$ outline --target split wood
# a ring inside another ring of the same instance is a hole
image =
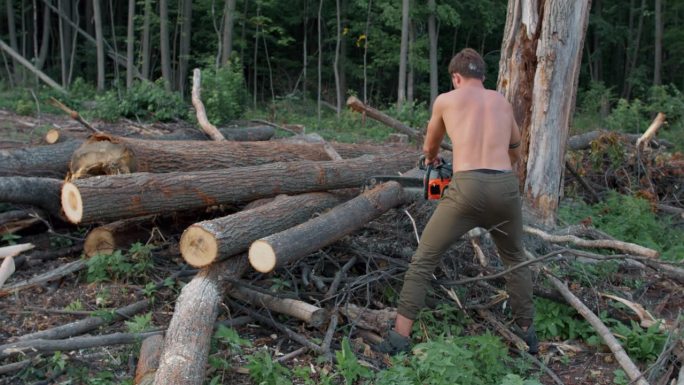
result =
[[[195,68],[193,71],[193,79],[191,95],[192,103],[195,108],[198,123],[203,131],[214,141],[224,141],[225,137],[221,133],[214,125],[209,122],[204,105],[201,100],[201,72],[199,68]]]

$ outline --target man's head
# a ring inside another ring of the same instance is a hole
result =
[[[477,80],[483,83],[485,76],[485,63],[481,56],[474,50],[470,48],[465,48],[455,55],[451,60],[448,69],[451,76],[454,87],[458,88],[466,82],[473,80]]]

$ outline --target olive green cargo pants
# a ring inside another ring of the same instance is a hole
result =
[[[512,172],[490,173],[478,171],[455,172],[449,185],[423,232],[417,249],[408,268],[399,300],[398,313],[412,320],[416,318],[418,312],[425,304],[425,296],[434,271],[443,253],[466,232],[475,227],[482,227],[489,230],[506,267],[526,261],[522,243],[522,219],[520,197],[517,177]],[[520,322],[530,322],[534,319],[533,288],[531,271],[525,267],[515,270],[506,276],[507,289],[514,318]]]

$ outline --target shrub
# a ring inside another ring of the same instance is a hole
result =
[[[247,101],[247,97],[242,70],[242,66],[239,60],[235,59],[224,66],[218,69],[214,67],[209,67],[202,70],[202,80],[201,97],[206,109],[207,114],[209,121],[217,126],[242,117],[245,111],[245,106]]]
[[[134,118],[146,120],[167,121],[175,119],[184,119],[187,115],[187,108],[180,95],[166,90],[162,78],[155,82],[143,81],[136,82],[124,94],[120,99],[118,95],[118,90],[111,90],[101,95],[96,97],[97,105],[95,116],[106,121],[113,121],[120,117]]]

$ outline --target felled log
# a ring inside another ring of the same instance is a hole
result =
[[[14,284],[0,289],[0,297],[25,289],[29,288],[54,280],[59,279],[65,276],[78,271],[86,267],[85,261],[81,259],[62,265],[58,268],[37,276]]]
[[[287,315],[305,322],[311,326],[316,327],[322,327],[327,317],[327,313],[325,309],[310,304],[299,300],[288,298],[281,298],[263,293],[244,287],[234,287],[227,293],[237,299],[251,304],[255,306],[262,306],[274,312]]]
[[[53,128],[52,128],[45,134],[43,139],[46,144],[53,144],[61,142],[68,140],[68,136],[64,135],[60,130]]]
[[[330,159],[321,143],[289,143],[277,141],[245,142],[221,141],[173,141],[132,139],[101,134],[94,135],[72,154],[70,169],[73,179],[94,175],[111,175],[138,172],[149,172],[160,173],[178,171],[194,171],[300,160],[326,160]]]
[[[144,231],[144,227],[151,225],[155,217],[154,215],[120,220],[94,228],[87,235],[84,242],[83,249],[86,256],[91,257],[97,254],[111,254],[117,249],[127,249],[132,243],[146,241],[149,237],[149,231]]]
[[[628,134],[605,130],[598,130],[572,136],[568,140],[568,148],[573,151],[582,150],[590,148],[592,142],[604,136],[614,136],[625,142],[636,144],[637,140],[642,136],[639,134]],[[655,147],[662,146],[668,148],[673,148],[674,146],[671,142],[662,139],[657,141],[657,143],[649,143]]]
[[[81,145],[81,141],[67,141],[65,142],[43,146],[30,147],[14,150],[0,150],[0,176],[22,176],[47,177],[61,179],[65,176],[69,168],[69,162],[74,151]]]
[[[15,269],[15,265],[13,256],[7,256],[0,264],[0,289],[6,280],[14,273]]]
[[[405,202],[406,198],[400,185],[396,182],[389,182],[378,186],[347,202],[338,206],[326,213],[297,226],[255,241],[250,247],[249,252],[250,263],[257,271],[267,273],[277,267],[307,255],[353,232],[388,210]]]
[[[397,316],[396,309],[392,308],[387,308],[379,310],[369,309],[360,307],[351,303],[348,303],[338,309],[342,315],[343,314],[349,323],[361,328],[383,334],[386,333],[388,326],[393,323]]]
[[[0,202],[26,204],[42,208],[49,212],[52,216],[60,216],[61,211],[60,196],[62,181],[57,179],[49,178],[29,177],[16,176],[12,177],[0,177]]]
[[[638,149],[642,149],[648,145],[655,136],[659,128],[664,124],[665,120],[665,114],[659,112],[653,121],[647,129],[642,136],[639,137],[636,142],[636,146]]]
[[[214,125],[210,123],[207,117],[205,108],[201,100],[201,72],[199,68],[195,68],[193,71],[193,79],[191,95],[192,103],[196,110],[196,117],[201,128],[213,141],[224,141],[225,139],[223,136]]]
[[[13,257],[23,252],[34,248],[35,246],[30,243],[25,243],[21,244],[13,245],[8,246],[0,247],[0,258]]]
[[[184,287],[176,302],[174,313],[167,330],[162,354],[154,383],[158,385],[195,384],[200,384],[204,381],[213,326],[218,314],[218,305],[221,297],[220,282],[221,275],[235,279],[240,277],[248,269],[247,255],[240,255],[205,268]]]
[[[195,209],[220,204],[239,203],[277,195],[329,190],[361,186],[367,178],[382,173],[395,172],[410,167],[414,161],[413,156],[393,156],[371,156],[339,161],[318,162],[304,161],[271,164],[256,166],[192,172],[179,172],[163,174],[151,174],[145,173],[96,177],[65,183],[62,192],[62,206],[66,216],[73,223],[91,223],[97,221],[106,221],[167,212]]]
[[[275,132],[274,128],[265,125],[263,126],[258,126],[230,128],[218,128],[219,132],[229,141],[266,141],[272,138]],[[185,131],[177,132],[150,139],[163,140],[207,140],[207,137],[204,133],[196,131]]]
[[[158,367],[163,347],[164,340],[162,335],[157,334],[146,338],[141,345],[140,352],[136,369],[134,381],[134,385],[152,385],[154,381],[154,375]]]
[[[307,220],[314,214],[332,207],[340,201],[337,197],[328,193],[310,193],[293,196],[279,196],[271,202],[252,209],[243,211],[223,217],[196,223],[186,229],[180,238],[180,250],[183,257],[188,264],[197,267],[204,267],[216,261],[222,257],[228,257],[247,250],[252,241],[260,238],[294,226]]]
[[[78,112],[68,107],[52,96],[48,101],[48,103],[64,112],[68,115],[74,120],[78,122],[86,128],[92,132],[96,133],[100,133],[101,131],[93,126],[82,118]]]
[[[42,210],[36,209],[27,210],[24,209],[20,210],[13,210],[2,213],[0,213],[0,235],[16,232],[29,227],[41,221],[37,218],[34,215],[41,215]]]

